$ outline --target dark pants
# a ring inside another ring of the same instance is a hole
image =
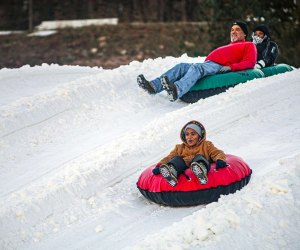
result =
[[[173,165],[179,176],[180,173],[181,174],[188,168],[185,162],[181,156],[175,156],[167,163],[169,163]],[[210,164],[206,158],[202,155],[198,154],[200,155],[196,155],[193,159],[192,162],[199,162],[197,163],[203,162],[206,167],[208,173],[210,169]]]

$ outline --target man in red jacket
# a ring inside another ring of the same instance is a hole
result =
[[[256,46],[251,42],[245,41],[248,33],[247,24],[241,21],[235,21],[232,25],[230,35],[231,43],[227,45],[217,48],[208,55],[203,63],[180,63],[169,70],[159,77],[151,81],[146,80],[143,75],[139,75],[137,78],[138,85],[150,94],[156,94],[166,89],[170,101],[175,101],[189,91],[189,90],[197,81],[205,76],[220,73],[250,69],[255,67],[257,56]]]

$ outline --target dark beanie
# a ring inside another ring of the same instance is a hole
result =
[[[234,21],[232,25],[233,27],[233,25],[237,25],[242,29],[246,36],[247,38],[248,33],[247,24],[245,22],[241,21]]]
[[[253,31],[254,32],[258,31],[262,31],[267,37],[270,37],[270,31],[268,27],[269,26],[267,26],[263,24],[256,26]]]

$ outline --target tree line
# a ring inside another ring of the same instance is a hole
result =
[[[235,19],[245,20],[249,25],[250,32],[255,25],[261,23],[266,23],[271,29],[273,38],[277,39],[280,46],[284,46],[284,57],[289,58],[293,58],[299,66],[299,59],[296,58],[300,49],[299,40],[300,36],[299,23],[300,10],[299,5],[299,0],[246,0],[242,1],[238,0],[135,0],[66,0],[62,1],[58,0],[4,0],[0,2],[0,30],[29,30],[43,21],[52,20],[62,20],[83,19],[106,18],[117,17],[121,23],[143,22],[141,23],[156,22],[207,22],[209,27],[210,39],[209,43],[216,47],[224,44],[228,37],[230,23]]]
[[[202,13],[205,9],[203,3],[206,1],[200,0],[114,0],[110,1],[104,0],[66,0],[62,1],[56,0],[7,0],[0,3],[1,24],[0,28],[13,29],[27,29],[31,18],[34,27],[43,21],[48,20],[63,20],[82,19],[105,18],[118,17],[120,22],[167,22],[190,21],[199,21],[203,20]]]
[[[299,10],[297,0],[272,0],[268,1],[264,0],[246,0],[242,1],[236,0],[225,0],[221,1],[217,0],[113,0],[109,1],[105,0],[66,0],[62,1],[58,0],[4,0],[0,2],[0,29],[27,29],[31,18],[34,27],[46,20],[60,20],[81,19],[104,18],[115,17],[119,18],[120,22],[191,22],[208,21],[212,22],[225,21],[229,18],[237,18],[250,20],[252,21],[261,18],[268,22],[292,22],[299,21]]]

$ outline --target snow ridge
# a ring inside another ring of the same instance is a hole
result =
[[[194,59],[184,55],[180,58],[160,58],[138,62],[112,70],[51,65],[0,71],[1,89],[6,89],[12,85],[12,95],[1,102],[0,111],[0,170],[1,175],[0,192],[1,201],[0,216],[0,249],[188,249],[234,249],[241,245],[244,249],[259,248],[263,240],[267,249],[296,249],[297,226],[299,228],[299,166],[300,113],[298,107],[300,88],[296,83],[300,80],[299,70],[263,79],[257,79],[230,89],[225,93],[203,100],[191,105],[181,102],[169,103],[165,93],[152,97],[143,92],[136,84],[136,75],[146,72],[149,80],[180,61],[192,62],[203,58]],[[146,167],[157,162],[173,148],[176,143],[180,143],[179,132],[182,125],[191,119],[201,120],[207,129],[208,139],[227,153],[238,155],[248,162],[253,171],[253,176],[248,186],[233,195],[223,196],[218,202],[203,206],[183,208],[170,208],[154,204],[142,197],[136,187],[138,176]],[[21,79],[26,83],[26,88],[32,89],[31,95],[26,96],[16,91],[17,87],[22,88]],[[46,82],[43,89],[38,86],[37,79]],[[284,234],[284,230],[289,230],[289,235]],[[273,226],[274,230],[265,230]]]

